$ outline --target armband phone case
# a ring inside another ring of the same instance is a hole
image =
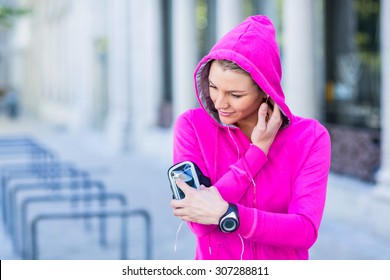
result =
[[[189,185],[191,188],[199,189],[201,184],[207,187],[211,185],[210,179],[204,176],[200,170],[197,165],[192,162],[188,161],[184,161],[174,165],[168,169],[168,177],[170,182],[170,186],[173,194],[173,199],[184,199],[185,195],[182,190],[178,187],[176,183],[176,179],[179,178]]]

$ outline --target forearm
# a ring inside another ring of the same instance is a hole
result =
[[[317,238],[317,229],[310,220],[306,216],[299,214],[291,214],[273,213],[242,206],[243,205],[238,205],[241,224],[237,232],[244,238],[252,241],[274,246],[282,246],[307,249],[311,247]]]

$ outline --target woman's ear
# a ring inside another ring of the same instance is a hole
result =
[[[275,101],[272,100],[268,94],[265,94],[265,97],[263,98],[263,102],[267,103],[268,105],[271,109],[272,111],[275,105]]]

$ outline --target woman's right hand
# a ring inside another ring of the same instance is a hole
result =
[[[258,113],[258,123],[254,128],[251,135],[251,142],[262,150],[266,154],[268,155],[268,152],[282,124],[282,118],[281,113],[279,108],[275,103],[272,110],[268,104],[264,102],[260,106]]]

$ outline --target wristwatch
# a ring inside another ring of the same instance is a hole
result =
[[[229,203],[228,209],[224,215],[220,218],[219,223],[219,228],[222,232],[226,233],[230,233],[236,231],[239,226],[239,220],[238,209],[236,205],[231,203]]]

